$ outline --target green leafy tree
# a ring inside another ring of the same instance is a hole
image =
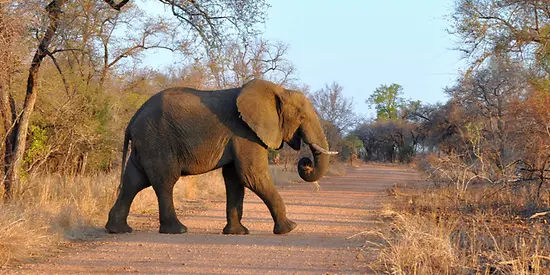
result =
[[[402,97],[403,93],[403,89],[401,85],[395,84],[388,85],[382,85],[375,90],[366,101],[366,103],[371,105],[376,109],[377,115],[377,119],[382,120],[396,120],[400,119],[400,110],[403,109],[406,104],[406,100]]]
[[[46,130],[39,127],[40,126],[32,125],[29,128],[30,134],[29,145],[25,153],[24,163],[28,168],[24,172],[31,171],[35,165],[40,164],[44,162],[51,152],[51,147],[48,143],[48,138]]]
[[[341,142],[341,153],[340,155],[342,159],[347,161],[348,159],[352,164],[353,159],[358,157],[359,152],[363,147],[363,143],[357,135],[351,134],[343,138]]]
[[[269,4],[264,0],[243,1],[237,0],[164,0],[152,1],[167,6],[166,15],[157,16],[140,9],[138,1],[124,0],[104,0],[112,9],[100,1],[35,0],[23,1],[0,1],[0,47],[7,57],[0,59],[0,113],[2,117],[1,130],[5,138],[0,150],[4,160],[3,186],[5,199],[11,199],[13,187],[19,184],[22,169],[28,161],[36,162],[36,148],[51,148],[55,153],[46,158],[47,162],[43,167],[51,167],[56,170],[78,163],[79,169],[70,171],[84,173],[89,154],[102,170],[109,169],[114,150],[115,130],[121,128],[121,112],[125,102],[118,103],[119,91],[124,91],[126,71],[132,70],[141,63],[142,54],[148,49],[164,49],[177,52],[184,56],[207,56],[211,58],[224,54],[225,45],[234,41],[255,42],[261,33],[260,28],[265,21]],[[48,136],[40,144],[29,140],[27,135]],[[40,125],[46,133],[33,132],[32,125]],[[286,49],[282,46],[266,52],[282,53]],[[261,55],[255,58],[265,59]]]

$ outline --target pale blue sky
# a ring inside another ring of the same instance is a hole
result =
[[[343,93],[348,97],[353,97],[356,111],[365,116],[371,116],[375,113],[365,104],[365,100],[379,85],[396,83],[403,86],[405,97],[429,103],[446,102],[443,88],[452,84],[458,75],[458,70],[465,65],[460,59],[460,53],[454,50],[453,37],[446,32],[450,22],[445,18],[452,12],[453,0],[426,0],[418,1],[402,0],[384,1],[362,0],[300,0],[268,0],[272,7],[268,10],[269,18],[265,25],[264,37],[270,40],[284,42],[290,46],[287,57],[296,67],[300,82],[309,85],[313,91],[323,88],[325,83],[337,82],[344,87]],[[148,58],[153,64],[159,62]]]
[[[442,88],[452,85],[461,66],[460,53],[454,50],[453,37],[447,34],[446,29],[449,23],[445,17],[452,12],[453,0],[428,0],[416,1],[404,0],[382,1],[364,0],[318,1],[272,0],[267,23],[265,37],[269,39],[280,40],[290,45],[288,57],[296,67],[301,81],[311,86],[313,91],[324,87],[324,83],[335,81],[344,87],[343,94],[354,98],[355,108],[359,113],[372,114],[365,103],[365,99],[380,85],[396,83],[402,85],[405,97],[430,103],[447,101]]]

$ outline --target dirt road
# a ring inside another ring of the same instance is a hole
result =
[[[406,183],[419,179],[418,174],[408,168],[392,166],[362,165],[355,168],[349,168],[347,175],[340,177],[325,177],[320,183],[322,190],[315,192],[309,183],[293,184],[279,189],[286,204],[289,218],[298,223],[298,228],[289,234],[281,236],[272,234],[273,223],[266,207],[254,194],[248,191],[245,200],[243,224],[251,230],[250,236],[230,236],[219,234],[225,223],[225,200],[211,201],[207,206],[199,209],[180,211],[180,218],[189,229],[189,233],[182,235],[166,235],[157,233],[157,218],[155,214],[137,216],[133,215],[129,221],[136,233],[115,236],[109,235],[99,241],[73,248],[41,263],[24,265],[13,272],[20,274],[151,274],[357,274],[372,273],[366,264],[376,255],[358,256],[364,242],[362,238],[345,239],[349,236],[375,227],[377,223],[376,214],[384,197],[384,190],[397,183]]]

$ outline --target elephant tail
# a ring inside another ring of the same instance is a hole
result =
[[[121,169],[121,173],[120,182],[118,190],[120,192],[122,187],[125,170],[126,167],[127,157],[129,142],[131,139],[129,128],[130,127],[128,127],[125,132],[123,145],[122,156]]]

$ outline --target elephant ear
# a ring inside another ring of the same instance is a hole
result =
[[[241,117],[263,142],[270,148],[275,149],[279,148],[282,142],[281,119],[281,106],[280,96],[282,92],[282,87],[270,82],[262,80],[252,80],[244,85],[241,90],[240,94],[237,99],[237,107],[241,115]]]

